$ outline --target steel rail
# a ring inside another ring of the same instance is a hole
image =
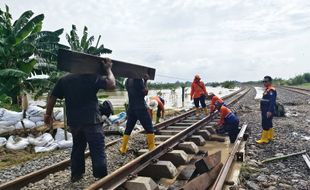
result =
[[[307,89],[295,87],[281,86],[280,85],[281,88],[294,92],[301,94],[310,96],[310,89]]]
[[[229,156],[221,170],[212,188],[212,190],[222,190],[223,187],[228,173],[230,169],[236,153],[238,150],[241,143],[243,139],[243,137],[248,125],[246,124],[244,124],[238,135],[236,142],[235,142],[232,150],[229,155]]]
[[[12,190],[19,189],[29,184],[29,183],[33,183],[45,178],[48,175],[65,169],[70,165],[71,161],[71,159],[66,159],[50,166],[45,167],[36,171],[29,173],[23,176],[18,177],[10,181],[0,184],[0,190]],[[189,116],[195,112],[195,110],[190,110],[178,116],[177,116],[164,121],[154,126],[154,127],[156,131],[164,128],[180,121],[186,117]],[[242,88],[221,98],[221,99],[225,100],[243,91],[246,88]],[[107,147],[112,145],[122,140],[122,138],[118,138],[110,142],[105,145]],[[87,151],[85,153],[85,158],[89,157],[90,153],[91,152]],[[144,130],[140,132],[144,132]]]
[[[159,158],[163,155],[168,152],[174,147],[191,135],[202,126],[210,122],[213,115],[217,114],[219,112],[215,112],[214,114],[208,116],[193,124],[179,133],[173,136],[158,146],[153,150],[142,155],[138,157],[122,167],[118,169],[111,174],[97,181],[85,189],[89,190],[93,190],[102,188],[103,189],[115,189],[126,181],[131,176],[136,174],[150,164],[155,160]],[[244,93],[228,103],[230,105],[236,102],[251,90],[245,88]]]

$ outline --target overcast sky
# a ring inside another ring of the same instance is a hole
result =
[[[22,12],[31,9],[37,14],[45,13],[44,29],[53,30],[64,28],[65,32],[69,32],[72,24],[76,25],[81,33],[85,24],[89,29],[89,33],[95,35],[96,39],[101,33],[105,47],[113,49],[112,58],[153,67],[157,69],[156,81],[174,81],[178,79],[163,77],[168,76],[182,79],[191,80],[195,74],[200,74],[204,82],[213,81],[236,80],[242,81],[259,80],[265,75],[276,77],[289,78],[304,72],[310,72],[310,0],[304,0],[185,0],[98,0],[1,0],[1,8],[8,4],[14,19],[18,18]],[[66,43],[64,34],[61,42]]]

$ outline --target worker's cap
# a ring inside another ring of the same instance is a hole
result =
[[[195,79],[201,79],[199,75],[197,73],[195,76]]]
[[[212,92],[208,92],[208,96],[213,96],[216,95]]]
[[[158,104],[159,103],[155,100],[151,100],[148,102],[148,106],[150,110],[151,108],[153,110],[157,108]]]
[[[216,101],[214,105],[217,107],[219,107],[223,105],[223,103],[221,103],[218,101]]]

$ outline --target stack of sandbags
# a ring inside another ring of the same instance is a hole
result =
[[[12,111],[2,108],[0,108],[0,134],[12,131],[15,129],[15,124],[22,120],[23,115],[22,112],[18,112]]]
[[[37,106],[31,105],[31,107],[30,105],[26,111],[26,115],[27,119],[35,123],[36,126],[40,126],[44,125],[43,119],[44,121],[44,116],[45,110],[42,108]]]
[[[24,138],[16,136],[10,136],[7,141],[6,144],[6,148],[10,150],[20,150],[24,149],[28,146],[29,142],[27,138]]]
[[[35,146],[34,148],[36,153],[41,152],[53,151],[54,150],[58,147],[58,145],[55,141],[51,134],[47,133],[44,133],[44,134],[37,137],[33,137],[29,136],[28,139],[29,143]]]
[[[57,128],[57,131],[55,136],[55,140],[58,145],[59,148],[69,148],[73,146],[73,141],[72,134],[68,132],[67,133],[67,140],[65,140],[65,131],[63,129],[59,128]]]
[[[24,118],[26,119],[22,119],[22,121],[19,121],[19,122],[15,124],[15,128],[18,129],[23,129],[24,126],[27,130],[28,129],[35,128],[36,126],[36,124],[32,121],[31,120]]]

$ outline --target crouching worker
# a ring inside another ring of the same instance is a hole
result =
[[[46,112],[44,116],[44,122],[49,125],[53,122],[51,115],[52,115],[54,106],[57,98],[61,99],[65,98],[67,121],[73,137],[73,145],[71,155],[71,181],[74,182],[80,180],[85,172],[85,158],[84,153],[88,142],[92,162],[93,176],[97,178],[101,178],[107,175],[107,168],[106,157],[104,149],[105,144],[104,141],[104,135],[102,127],[102,120],[99,109],[97,96],[96,95],[99,89],[111,89],[115,88],[115,79],[111,70],[112,64],[111,59],[106,59],[106,62],[103,62],[103,68],[107,74],[107,78],[96,74],[69,74],[64,76],[58,80],[48,100]]]
[[[148,104],[149,111],[152,121],[153,119],[153,110],[157,109],[156,116],[156,124],[159,123],[161,117],[164,118],[165,111],[164,104],[165,106],[165,102],[164,99],[159,96],[154,96],[150,98],[152,99],[148,102]]]
[[[209,93],[208,94],[208,99],[211,100],[210,107],[210,113],[213,113],[215,110],[215,103],[217,102],[223,104],[225,107],[226,105],[223,100],[211,92]]]
[[[217,125],[218,125],[219,129],[222,129],[224,133],[227,132],[228,132],[230,143],[234,143],[238,135],[240,130],[239,127],[239,120],[238,118],[230,109],[223,105],[223,103],[215,102],[215,107],[220,113],[220,120]]]
[[[128,143],[129,137],[136,124],[138,119],[145,130],[147,134],[147,141],[149,150],[153,150],[155,147],[155,138],[153,126],[151,118],[147,108],[147,105],[144,98],[148,93],[147,85],[147,81],[149,77],[148,75],[145,75],[144,79],[133,79],[129,78],[126,80],[125,87],[128,92],[129,106],[128,104],[127,119],[126,128],[123,136],[123,140],[120,149],[119,149],[122,154],[126,153],[128,149]]]

